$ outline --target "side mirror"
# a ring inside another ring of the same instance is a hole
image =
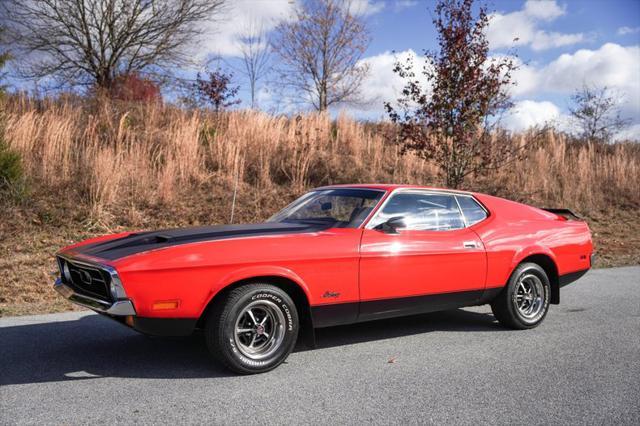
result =
[[[403,216],[398,216],[389,218],[387,221],[386,221],[376,226],[374,229],[390,234],[399,234],[398,229],[406,228],[406,224]]]

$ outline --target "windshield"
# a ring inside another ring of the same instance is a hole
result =
[[[304,195],[276,214],[269,218],[268,222],[320,223],[327,224],[332,227],[351,228],[358,228],[384,195],[384,191],[365,189],[327,189],[313,191]]]

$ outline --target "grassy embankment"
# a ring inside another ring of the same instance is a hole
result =
[[[415,183],[440,186],[436,166],[413,155],[402,155],[398,146],[392,143],[393,129],[387,124],[364,124],[343,116],[332,122],[327,116],[309,114],[294,119],[257,112],[230,112],[219,117],[200,111],[185,112],[169,106],[119,105],[111,103],[37,102],[22,98],[10,98],[5,101],[5,140],[22,155],[29,191],[24,197],[0,200],[0,316],[70,309],[68,304],[52,292],[50,273],[55,270],[53,254],[60,247],[86,237],[123,230],[224,223],[229,221],[233,186],[239,182],[234,222],[251,222],[263,220],[309,187],[333,183],[374,182]],[[541,136],[530,133],[496,136],[496,147],[503,143],[529,145],[524,159],[486,176],[469,177],[466,189],[482,191],[540,206],[569,207],[588,218],[598,250],[598,266],[640,264],[640,145],[622,144],[601,147],[569,140],[563,135],[548,131]]]

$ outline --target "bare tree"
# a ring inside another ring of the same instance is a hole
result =
[[[454,188],[460,187],[468,175],[482,172],[502,166],[518,157],[519,148],[512,144],[495,145],[500,143],[500,138],[492,138],[491,133],[502,113],[512,105],[507,88],[512,82],[512,72],[517,68],[511,58],[491,58],[485,31],[489,21],[486,6],[481,3],[474,15],[474,0],[439,0],[435,7],[434,25],[438,35],[439,51],[425,51],[425,61],[422,72],[428,82],[424,87],[416,77],[411,57],[404,63],[396,63],[394,71],[406,81],[399,103],[400,111],[389,103],[384,104],[390,117],[400,128],[400,138],[404,148],[415,152],[423,158],[434,161],[440,168],[447,186]]]
[[[251,108],[256,108],[257,104],[256,99],[257,86],[259,81],[267,74],[270,68],[270,51],[266,33],[263,27],[252,23],[246,31],[246,35],[240,39],[239,46],[241,54],[242,66],[240,72],[246,77],[249,82],[251,101]]]
[[[278,83],[283,87],[305,95],[317,110],[323,111],[333,104],[357,101],[361,85],[368,72],[368,67],[359,62],[370,42],[370,36],[363,18],[352,13],[349,0],[306,0],[297,6],[294,13],[295,19],[283,22],[276,27],[272,46],[281,63],[278,74]]]
[[[204,21],[211,19],[223,6],[223,0],[2,0],[0,8],[12,39],[15,57],[21,58],[20,69],[21,75],[28,78],[52,77],[71,85],[92,84],[105,88],[109,87],[118,75],[154,69],[158,71],[173,66],[187,63],[190,59],[187,47],[202,31]]]
[[[571,97],[572,104],[569,108],[570,115],[579,131],[581,137],[588,141],[605,142],[611,140],[612,136],[624,128],[628,124],[628,120],[621,119],[618,102],[607,87],[599,88],[584,84],[582,88],[574,93]]]

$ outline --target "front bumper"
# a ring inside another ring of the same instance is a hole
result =
[[[196,327],[199,318],[151,318],[138,316],[132,300],[128,296],[115,269],[111,266],[76,258],[66,255],[57,255],[61,276],[57,278],[54,284],[54,289],[66,299],[80,306],[90,309],[144,334],[160,336],[185,336],[191,334]],[[85,293],[86,288],[75,282],[68,269],[65,272],[65,266],[67,262],[77,267],[93,269],[97,269],[108,274],[110,278],[109,282],[100,281],[108,287],[110,297],[102,297],[101,292],[89,289],[88,294]]]
[[[109,302],[77,293],[70,287],[66,285],[58,278],[54,285],[54,289],[64,297],[70,301],[81,306],[91,309],[101,314],[105,314],[112,319],[137,331],[144,334],[156,336],[187,336],[193,333],[198,321],[198,318],[155,318],[137,317],[133,302],[128,299]]]
[[[64,284],[60,278],[55,280],[54,289],[64,297],[70,301],[81,306],[91,309],[98,312],[108,314],[114,316],[135,316],[136,312],[133,304],[130,299],[119,300],[112,302],[107,301],[80,294],[76,292],[70,287]]]

